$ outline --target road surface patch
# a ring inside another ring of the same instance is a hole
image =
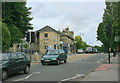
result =
[[[111,67],[107,64],[103,64],[101,65],[95,70],[99,71],[103,70],[107,70]]]
[[[35,74],[39,74],[41,72],[33,72],[33,73],[24,78],[18,79],[13,81],[20,81],[25,80],[29,78],[33,75]]]
[[[112,66],[117,65],[119,64],[103,64],[99,66],[96,70],[97,71],[107,70],[110,69],[111,65],[114,65]]]
[[[79,77],[84,77],[86,75],[80,74],[76,74],[76,76],[68,78],[62,80],[60,81],[65,81],[72,80]]]
[[[40,62],[31,62],[31,65],[38,64],[40,64]]]

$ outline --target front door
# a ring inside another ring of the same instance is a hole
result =
[[[23,53],[19,53],[17,54],[19,59],[20,65],[20,70],[24,70],[26,66],[26,58],[24,54]]]

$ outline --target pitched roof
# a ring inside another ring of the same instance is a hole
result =
[[[72,40],[75,40],[73,38],[67,35],[64,35],[60,34],[60,37],[67,37]]]
[[[51,27],[47,25],[48,26],[46,26],[41,29],[37,31],[39,32],[53,32],[60,33]]]

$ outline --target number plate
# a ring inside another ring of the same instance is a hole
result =
[[[50,60],[45,60],[46,62],[50,62]]]

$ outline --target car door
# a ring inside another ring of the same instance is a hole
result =
[[[12,73],[10,74],[15,73],[19,71],[20,64],[18,59],[18,55],[17,57],[16,53],[11,53],[10,61],[9,62],[8,69],[9,73]]]
[[[19,59],[20,65],[20,70],[24,70],[26,66],[27,62],[27,60],[24,54],[22,53],[17,53]]]
[[[59,50],[59,60],[62,61],[62,52],[63,51]]]
[[[66,56],[66,53],[62,50],[61,49],[62,56],[62,60],[65,60]]]
[[[64,53],[61,49],[59,52],[60,52],[60,61],[63,61],[64,59]]]

